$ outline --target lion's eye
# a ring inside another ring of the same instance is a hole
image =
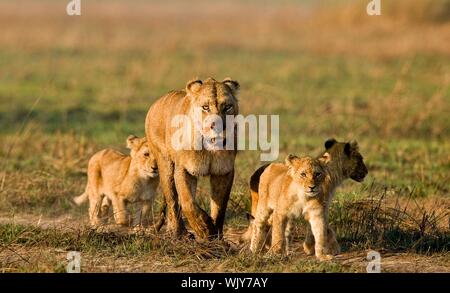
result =
[[[205,111],[209,111],[210,107],[209,109],[209,105],[206,105],[202,106],[202,109]]]
[[[145,157],[149,157],[151,155],[148,153],[149,152],[145,153],[144,154]]]
[[[304,172],[303,171],[300,175],[303,177],[306,177],[306,173]]]
[[[322,174],[321,172],[316,172],[315,175],[315,177],[319,177],[323,175]]]

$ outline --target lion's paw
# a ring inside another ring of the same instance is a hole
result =
[[[303,243],[303,247],[305,254],[309,256],[314,255],[315,251],[314,245],[310,245],[305,242]]]

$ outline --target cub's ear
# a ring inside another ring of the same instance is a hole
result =
[[[326,150],[327,150],[333,146],[333,145],[337,143],[336,139],[332,138],[330,138],[326,140],[324,144]]]
[[[344,147],[344,153],[349,157],[351,156],[352,148],[350,143],[346,143]]]
[[[236,95],[238,92],[240,88],[240,84],[236,81],[231,79],[232,78],[225,78],[222,83],[223,83],[229,87],[232,92],[233,95]]]
[[[295,159],[298,159],[298,157],[292,154],[290,154],[286,157],[285,162],[286,166],[291,167],[292,167],[293,163]]]
[[[352,149],[354,150],[358,150],[359,147],[357,141],[355,140],[351,140],[349,143]]]
[[[134,148],[134,146],[135,146],[139,139],[136,135],[129,135],[126,141],[127,145],[127,148],[130,149]]]
[[[201,80],[197,79],[196,80],[192,80],[187,83],[186,86],[186,92],[190,94],[194,94],[198,92],[203,84],[203,82]]]
[[[352,152],[354,151],[358,151],[358,143],[354,140],[351,141],[345,144],[344,149],[345,154],[350,157]]]
[[[326,164],[329,162],[330,162],[331,158],[331,155],[327,152],[326,152],[319,158],[318,159],[320,163],[325,165]]]

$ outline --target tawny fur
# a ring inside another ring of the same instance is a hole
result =
[[[322,184],[326,175],[320,162],[309,157],[304,157],[300,158],[290,155],[286,160],[285,164],[277,163],[270,164],[263,172],[260,178],[259,191],[259,199],[256,211],[253,227],[253,231],[250,248],[253,253],[257,253],[261,251],[266,238],[267,231],[271,221],[272,230],[271,251],[275,253],[287,254],[290,235],[293,223],[298,217],[303,216],[311,224],[314,235],[316,239],[316,255],[319,259],[330,258],[327,254],[327,249],[325,244],[327,235],[326,232],[327,226],[325,221],[324,210],[326,206],[324,195],[321,191]]]
[[[324,165],[327,175],[324,180],[322,188],[326,205],[324,212],[326,222],[328,223],[328,209],[334,195],[336,189],[345,179],[350,178],[358,182],[362,182],[368,172],[358,148],[358,144],[354,141],[345,143],[339,142],[333,139],[325,141],[325,150],[318,158]],[[266,164],[253,173],[250,183],[252,204],[252,212],[254,216],[253,207],[258,205],[259,198],[258,190],[253,187],[259,185],[261,171],[268,167]],[[334,231],[328,226],[327,233],[327,245],[330,254],[335,255],[340,253],[340,247],[336,239]],[[310,255],[315,253],[315,241],[311,231],[311,227],[308,225],[304,247],[305,253]],[[249,241],[252,235],[253,221],[251,221],[247,231],[241,238],[242,241]]]
[[[169,232],[176,236],[184,234],[186,230],[181,214],[180,203],[183,212],[190,226],[199,238],[207,238],[218,234],[221,238],[226,209],[234,177],[234,166],[236,150],[196,150],[194,146],[195,140],[192,140],[192,144],[187,146],[191,150],[175,148],[172,144],[172,139],[180,130],[176,127],[172,127],[173,118],[178,115],[186,115],[194,120],[194,123],[201,122],[192,118],[194,111],[200,109],[202,115],[201,119],[211,114],[216,114],[226,121],[225,115],[237,115],[239,112],[237,96],[239,85],[236,81],[228,79],[220,82],[210,78],[204,81],[196,80],[187,83],[185,90],[170,92],[159,99],[149,108],[145,123],[146,133],[150,149],[155,155],[160,172],[161,186],[167,204],[168,212],[167,228]],[[210,176],[211,190],[211,216],[198,206],[195,200],[197,181],[199,176]],[[228,126],[224,125],[224,133]]]
[[[252,175],[250,179],[249,183],[251,198],[251,213],[249,216],[250,223],[245,233],[242,234],[239,241],[242,242],[248,242],[251,240],[252,234],[252,225],[255,214],[256,216],[256,211],[258,202],[259,194],[259,184],[261,175],[264,171],[270,164],[265,164],[257,169]]]
[[[109,206],[112,205],[115,222],[120,225],[134,225],[145,224],[152,207],[159,183],[158,170],[155,160],[147,145],[145,138],[139,138],[135,136],[130,136],[127,140],[127,146],[131,151],[131,155],[126,155],[118,151],[111,149],[105,149],[93,155],[89,161],[88,166],[88,180],[85,191],[82,195],[74,198],[74,202],[79,205],[89,199],[89,217],[91,226],[96,227],[106,224],[108,214]],[[136,212],[134,217],[129,217],[129,213],[127,207],[128,203],[138,203]]]
[[[324,181],[322,191],[326,198],[325,219],[328,225],[328,218],[329,206],[332,200],[336,190],[342,183],[345,180],[349,178],[357,182],[362,182],[368,173],[367,168],[364,163],[363,158],[359,151],[359,147],[356,141],[346,142],[348,143],[338,142],[334,139],[330,139],[325,142],[325,150],[318,158],[323,164],[324,162],[327,175]],[[335,255],[340,253],[340,246],[337,241],[334,231],[329,226],[327,230],[328,236],[327,244],[331,254]],[[304,244],[303,245],[305,253],[309,255],[314,254],[315,240],[311,231],[311,227],[308,225]]]

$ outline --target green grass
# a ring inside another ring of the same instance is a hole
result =
[[[406,26],[396,22],[388,6],[385,18],[358,18],[359,23],[337,21],[334,17],[302,18],[295,14],[309,8],[293,1],[270,5],[275,13],[269,17],[252,1],[233,5],[205,4],[199,18],[185,18],[186,3],[173,10],[157,1],[150,4],[140,3],[141,10],[111,3],[111,12],[103,11],[105,3],[91,4],[89,14],[79,19],[69,19],[48,1],[45,12],[25,15],[12,4],[0,12],[0,25],[4,31],[0,39],[0,212],[54,217],[68,214],[78,219],[86,216],[85,207],[75,207],[70,199],[84,190],[87,161],[93,153],[108,145],[123,150],[128,134],[143,135],[145,115],[150,105],[160,96],[173,89],[180,89],[193,77],[221,79],[230,76],[241,83],[240,108],[243,114],[280,114],[280,161],[289,153],[316,155],[322,151],[325,138],[335,137],[339,140],[357,139],[370,173],[363,185],[348,181],[338,190],[331,218],[332,224],[358,232],[351,236],[341,229],[339,235],[347,250],[380,247],[392,250],[396,247],[421,253],[448,251],[448,225],[444,218],[434,219],[431,214],[448,215],[450,195],[450,118],[450,65],[447,42],[442,36],[448,34],[448,26],[441,19],[434,24],[427,15],[423,25],[414,23],[420,15]],[[249,176],[260,164],[258,151],[242,151],[236,160],[236,176],[226,222],[231,227],[243,227],[250,203],[247,184]],[[32,239],[49,246],[67,249],[82,237],[88,251],[94,254],[104,247],[111,254],[150,252],[154,248],[149,244],[141,244],[139,239],[105,240],[101,236],[64,234],[60,242],[45,243],[46,239],[57,239],[44,231],[34,231]],[[358,226],[351,217],[345,217],[354,204],[382,197],[387,206],[399,201],[414,221],[394,220],[389,227],[376,226],[372,236],[368,230],[377,218],[390,214],[385,210],[379,211],[371,220]],[[283,270],[287,267],[271,265],[269,259],[261,259],[262,266],[252,260],[232,255],[226,269],[235,270],[244,267],[249,270]],[[343,267],[298,260],[289,263],[290,270],[313,271],[340,271]],[[208,187],[202,179],[198,200],[207,208]],[[6,242],[17,230],[3,227],[1,240]],[[431,220],[420,226],[425,209]],[[178,261],[176,256],[162,249],[170,255],[173,262]],[[4,13],[9,12],[17,17],[9,19]],[[19,245],[33,246],[32,240]],[[439,230],[426,230],[435,224]]]

